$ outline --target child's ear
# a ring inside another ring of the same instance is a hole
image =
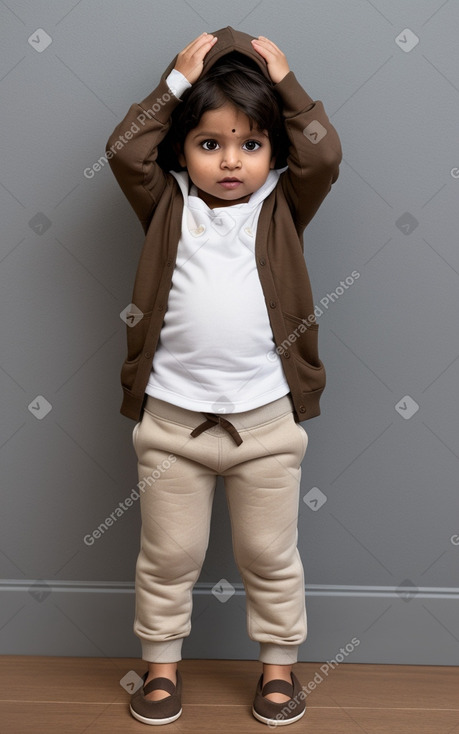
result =
[[[177,142],[173,143],[173,148],[179,163],[182,167],[186,167],[186,160],[183,154],[181,145]]]
[[[270,165],[270,169],[274,169],[275,167],[276,160],[276,156],[274,155],[271,159]]]

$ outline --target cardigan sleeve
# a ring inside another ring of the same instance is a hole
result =
[[[166,135],[170,127],[170,119],[172,112],[181,101],[168,86],[167,79],[162,79],[154,91],[139,103],[133,103],[122,121],[115,127],[106,144],[105,153],[111,169],[119,185],[144,227],[149,220],[167,184],[169,174],[162,169],[157,162],[158,146]],[[180,93],[184,90],[183,84]]]
[[[288,168],[282,173],[279,181],[299,231],[303,230],[313,217],[339,175],[339,165],[342,159],[341,145],[337,132],[328,118],[321,101],[313,101],[297,80],[292,70],[274,87],[282,99],[284,123],[289,140],[289,149],[287,162]]]

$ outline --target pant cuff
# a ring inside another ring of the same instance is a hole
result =
[[[142,654],[142,659],[148,662],[167,663],[177,662],[182,659],[181,650],[182,650],[183,638],[179,638],[167,641],[149,641],[141,638]]]
[[[264,663],[282,665],[288,665],[296,663],[298,659],[298,655],[299,645],[285,645],[269,643],[260,643],[260,649],[259,660]]]

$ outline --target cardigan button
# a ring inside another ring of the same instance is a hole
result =
[[[275,308],[277,304],[276,303],[275,301],[270,301],[269,304],[271,308]]]
[[[299,412],[301,413],[305,413],[306,411],[306,409],[304,405],[300,405],[299,408]]]
[[[291,356],[289,351],[287,350],[283,352],[283,356],[287,359]]]
[[[201,224],[197,227],[192,229],[190,228],[189,230],[192,235],[198,237],[196,236],[200,236],[205,230],[205,226]]]
[[[266,264],[266,260],[264,258],[260,258],[259,261],[260,265],[263,266]]]
[[[151,356],[151,352],[148,352],[148,351],[144,353],[145,358],[149,359],[152,355]]]

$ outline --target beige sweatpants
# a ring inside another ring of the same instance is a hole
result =
[[[307,637],[304,572],[298,549],[298,513],[301,465],[308,443],[307,433],[294,419],[291,398],[287,395],[257,409],[213,417],[216,422],[194,437],[190,433],[206,421],[207,414],[191,411],[148,396],[142,419],[133,429],[133,441],[138,461],[139,486],[142,524],[141,547],[136,566],[136,608],[134,631],[141,641],[143,659],[152,662],[176,662],[180,660],[183,640],[191,631],[192,591],[201,571],[209,541],[211,515],[217,475],[223,476],[231,523],[234,557],[245,588],[248,636],[260,645],[259,661],[284,665],[297,663],[299,646]],[[226,419],[236,430],[236,438],[224,426]]]

